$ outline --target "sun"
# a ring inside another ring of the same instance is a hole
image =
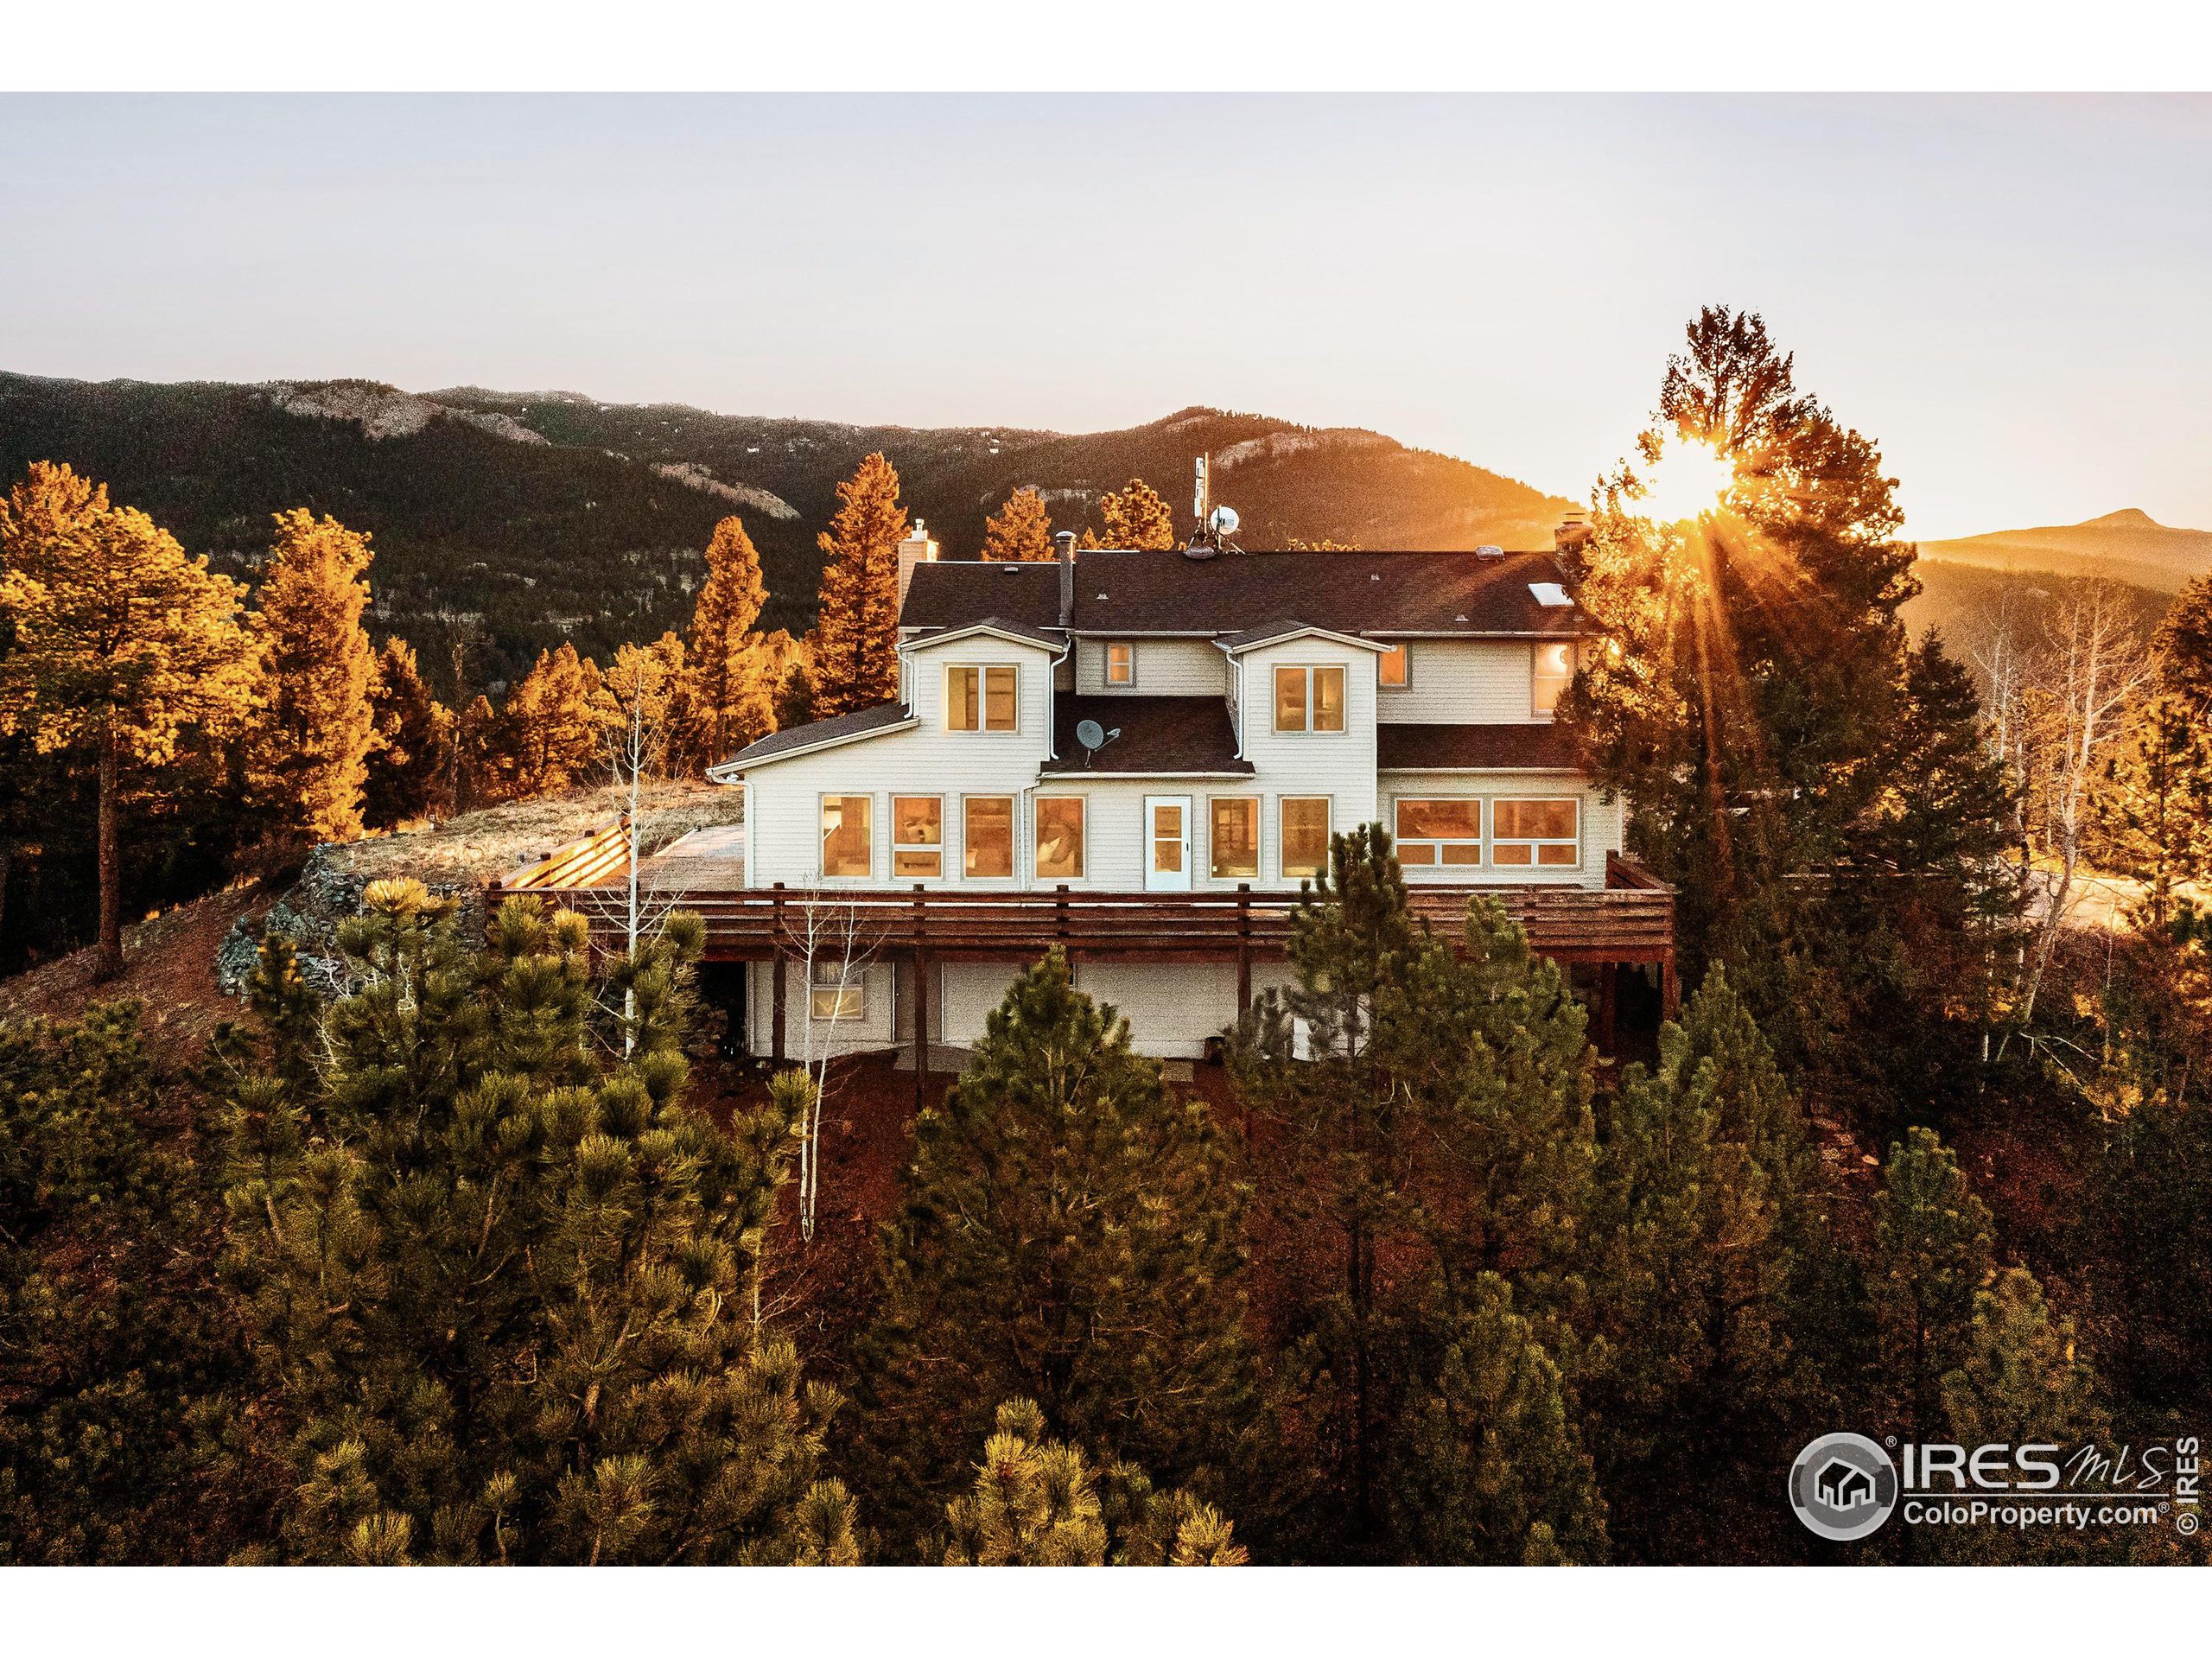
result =
[[[1657,461],[1638,474],[1644,486],[1639,504],[1643,516],[1662,524],[1696,519],[1716,510],[1736,480],[1734,462],[1709,442],[1678,438],[1665,445]]]

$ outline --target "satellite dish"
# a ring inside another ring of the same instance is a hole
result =
[[[1240,526],[1241,519],[1235,509],[1225,504],[1213,508],[1207,519],[1210,529],[1217,536],[1227,536],[1235,533]]]
[[[1107,731],[1096,720],[1085,719],[1077,722],[1076,732],[1077,740],[1086,750],[1085,763],[1088,767],[1096,753],[1122,735],[1119,728]]]

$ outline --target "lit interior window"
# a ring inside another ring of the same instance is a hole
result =
[[[1013,874],[1013,798],[1009,797],[970,797],[964,799],[963,873],[970,879],[1003,879]]]
[[[1408,648],[1402,641],[1388,646],[1377,658],[1377,683],[1386,689],[1405,687],[1408,682]]]
[[[1580,865],[1579,800],[1570,798],[1497,800],[1492,804],[1492,863],[1500,866],[1527,866],[1574,867]]]
[[[824,877],[865,878],[872,875],[871,796],[865,795],[826,795],[822,798],[822,873]]]
[[[1281,873],[1284,879],[1319,877],[1326,868],[1329,853],[1330,803],[1328,798],[1285,798],[1279,803]]]
[[[1128,686],[1134,684],[1134,645],[1127,642],[1109,643],[1105,649],[1105,683],[1116,686]]]
[[[1040,797],[1036,801],[1036,874],[1039,879],[1077,880],[1084,876],[1085,803],[1081,797],[1056,798]]]
[[[1258,877],[1260,804],[1256,798],[1213,798],[1211,802],[1211,874],[1217,879],[1249,880]]]
[[[1278,733],[1341,733],[1344,728],[1344,668],[1340,665],[1310,667],[1278,666],[1274,671],[1275,729]]]
[[[893,802],[894,836],[893,874],[901,877],[935,878],[943,874],[942,827],[942,799],[937,797],[894,797]]]
[[[1482,862],[1481,801],[1474,798],[1399,799],[1395,804],[1395,824],[1400,862],[1405,866],[1478,866]]]
[[[811,963],[810,976],[810,1016],[814,1021],[855,1021],[866,1019],[866,979],[861,965],[842,959],[817,958]]]
[[[1535,714],[1549,716],[1555,711],[1558,702],[1573,680],[1576,670],[1575,650],[1573,642],[1545,642],[1535,645],[1533,683],[1533,702]]]

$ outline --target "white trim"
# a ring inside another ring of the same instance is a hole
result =
[[[1217,640],[1223,650],[1233,658],[1252,651],[1307,639],[1317,639],[1380,654],[1389,648],[1376,640],[1316,626],[1300,624],[1239,644],[1231,644],[1227,637]],[[1240,629],[1239,633],[1251,632]]]

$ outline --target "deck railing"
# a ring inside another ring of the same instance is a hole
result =
[[[1187,893],[1099,892],[1067,887],[981,893],[923,888],[822,889],[774,887],[660,893],[657,900],[696,912],[705,923],[709,960],[760,960],[803,953],[804,938],[832,931],[880,952],[925,950],[936,956],[1021,958],[1058,944],[1077,959],[1207,960],[1281,954],[1289,937],[1298,895],[1250,888]],[[1597,889],[1560,886],[1408,885],[1413,911],[1433,925],[1455,931],[1472,896],[1496,899],[1526,931],[1535,950],[1559,959],[1624,963],[1665,961],[1673,951],[1675,891],[1635,867],[1622,864],[1607,871],[1612,885]],[[609,890],[578,882],[575,892],[540,879],[527,889],[593,918],[594,927],[617,925]]]

